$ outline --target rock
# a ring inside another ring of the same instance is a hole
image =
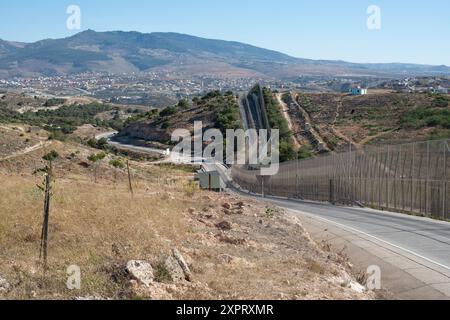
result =
[[[216,235],[216,237],[219,241],[230,244],[235,245],[242,245],[247,241],[244,239],[240,239],[228,236],[224,234],[220,234]]]
[[[189,214],[194,214],[195,213],[195,209],[193,208],[189,208],[188,210]]]
[[[227,203],[222,204],[222,207],[225,209],[230,210],[232,208],[231,204]]]
[[[205,221],[201,219],[197,219],[198,221],[206,226],[211,228],[215,226],[211,223],[206,221]]]
[[[179,251],[175,248],[173,248],[172,251],[173,257],[175,258],[182,269],[186,280],[189,281],[193,280],[192,279],[192,275],[189,267],[184,258]]]
[[[225,230],[231,230],[232,228],[231,224],[230,223],[226,221],[221,221],[223,222],[218,223],[215,225],[218,229]]]
[[[80,296],[73,299],[76,301],[101,301],[105,300],[104,298],[97,296]]]
[[[234,259],[235,258],[230,255],[226,254],[221,254],[223,255],[218,256],[219,260],[220,260],[225,263],[230,264]]]
[[[4,278],[0,274],[0,293],[8,293],[10,291],[11,287],[10,283]]]
[[[223,212],[225,215],[231,215],[232,214],[230,210],[226,209],[224,209]]]
[[[175,257],[171,256],[166,259],[166,260],[164,265],[167,271],[170,275],[172,281],[175,282],[179,282],[185,280],[185,276],[184,272],[182,268]]]
[[[113,243],[111,247],[112,252],[115,256],[120,257],[121,257],[125,256],[126,252],[130,250],[130,246],[121,244],[122,243]]]
[[[236,206],[239,207],[241,209],[243,209],[245,205],[242,201],[238,202],[237,201]]]
[[[245,259],[244,258],[236,257],[230,255],[224,254],[221,255],[217,258],[223,263],[229,267],[233,269],[237,268],[235,267],[254,268],[256,264],[251,263]]]
[[[130,276],[134,278],[136,280],[148,287],[152,283],[154,279],[154,275],[152,266],[148,262],[144,261],[136,260],[132,260],[127,263],[126,269]]]

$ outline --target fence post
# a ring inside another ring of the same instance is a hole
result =
[[[44,270],[45,271],[47,267],[48,245],[48,237],[49,215],[50,211],[51,189],[51,168],[45,176],[45,188],[44,211],[44,217],[41,235],[40,260],[41,258],[43,262]]]
[[[330,179],[329,184],[329,195],[330,203],[333,204],[334,204],[334,183],[333,179]]]
[[[134,193],[131,180],[131,176],[129,162],[127,159],[127,172],[128,176],[129,190],[132,195],[134,194]]]
[[[446,219],[446,208],[447,188],[447,154],[448,146],[447,141],[445,141],[443,142],[444,154],[444,166],[443,185],[443,218]]]
[[[265,198],[264,181],[264,177],[261,177],[261,190],[262,198]]]
[[[428,191],[429,185],[429,177],[430,159],[430,143],[431,142],[427,141],[427,166],[426,170],[427,170],[426,174],[425,189],[425,215],[428,215],[428,208],[429,206],[428,197],[429,189]]]

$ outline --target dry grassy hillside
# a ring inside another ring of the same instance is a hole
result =
[[[193,176],[189,169],[167,165],[158,166],[143,162],[131,161],[134,196],[129,193],[125,169],[114,169],[108,162],[113,158],[110,154],[96,166],[88,161],[88,156],[99,151],[77,144],[54,141],[40,149],[0,162],[0,277],[10,284],[9,290],[0,290],[0,299],[71,299],[75,298],[128,299],[232,299],[374,299],[373,293],[360,293],[355,289],[359,287],[349,275],[357,270],[351,270],[344,257],[332,252],[329,247],[314,244],[296,219],[269,205],[231,195],[200,191],[191,180]],[[42,219],[43,195],[36,185],[42,183],[42,174],[32,175],[34,171],[44,165],[41,157],[53,149],[60,155],[54,164],[55,179],[51,202],[48,270],[45,275],[39,261],[39,248]],[[165,263],[173,248],[177,248],[185,258],[192,272],[192,281],[174,281]],[[124,269],[128,260],[147,260],[153,267],[155,281],[148,287],[132,279]],[[66,286],[67,277],[66,270],[71,264],[81,267],[81,290],[69,291]],[[99,180],[94,182],[94,172]]]

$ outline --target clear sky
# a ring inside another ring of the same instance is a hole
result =
[[[76,32],[66,29],[66,9],[71,3],[81,8],[81,30],[90,29],[101,31],[115,30],[148,32],[163,31],[178,32],[210,38],[239,41],[283,52],[298,57],[317,59],[335,59],[356,62],[403,62],[450,65],[450,1],[445,0],[293,0],[72,0],[0,0],[0,39],[29,42],[43,39],[70,36]],[[369,16],[367,9],[370,5],[377,5],[381,10],[381,30],[369,30],[366,23]]]

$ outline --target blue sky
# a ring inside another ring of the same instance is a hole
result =
[[[403,62],[450,65],[450,0],[369,0],[199,0],[23,0],[5,1],[0,2],[0,39],[30,42],[46,38],[58,38],[75,34],[66,28],[66,8],[72,4],[79,5],[82,15],[82,30],[91,29],[98,31],[118,30],[147,32],[162,31],[178,32],[210,38],[239,41],[283,52],[298,57],[317,59],[336,59],[357,62]],[[369,5],[378,5],[381,9],[381,30],[369,30],[365,24],[369,16],[366,11]]]

